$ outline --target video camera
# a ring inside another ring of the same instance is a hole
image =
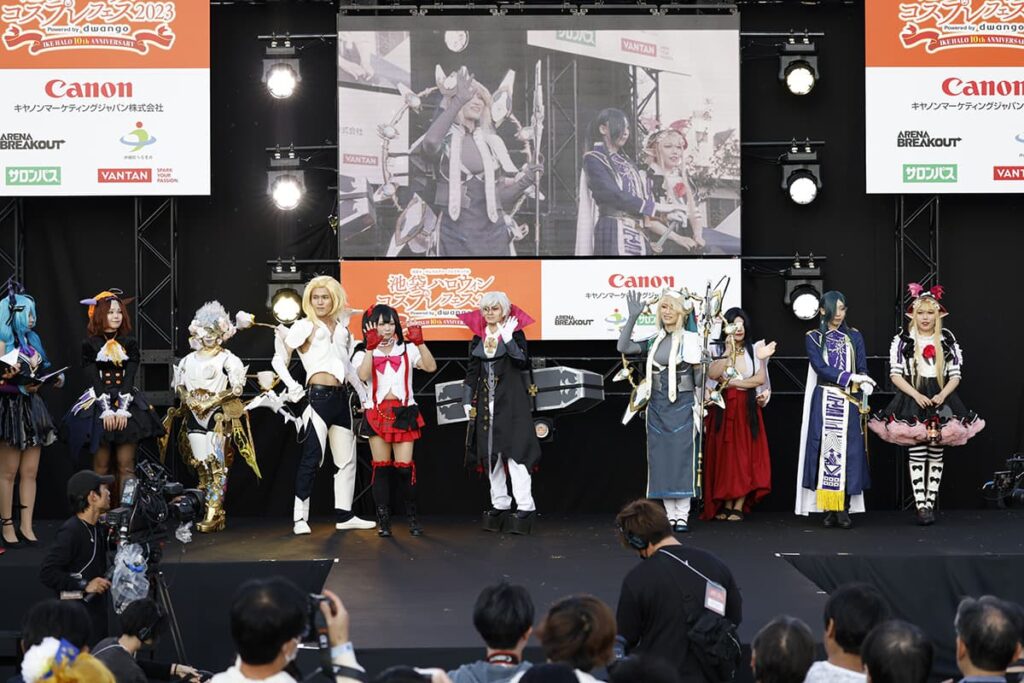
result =
[[[982,486],[982,493],[986,501],[1001,509],[1005,508],[1009,505],[1024,507],[1024,454],[1018,453],[1007,460],[1006,465],[1008,469],[994,472],[993,479]]]
[[[107,525],[118,544],[136,543],[144,545],[170,537],[176,529],[202,518],[205,513],[205,493],[197,489],[185,489],[181,483],[170,481],[168,471],[155,461],[140,459],[136,466],[136,478],[124,482],[120,506],[106,513]]]

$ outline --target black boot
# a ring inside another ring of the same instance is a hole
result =
[[[392,536],[390,518],[390,513],[387,505],[377,505],[376,510],[377,521],[378,527],[377,532],[379,537],[387,538]]]
[[[482,520],[482,529],[486,531],[499,533],[503,531],[511,512],[510,510],[503,510],[492,508],[483,513]]]
[[[846,495],[844,502],[844,508],[836,513],[837,525],[842,529],[851,529],[853,525],[849,512],[850,506],[850,496]]]
[[[536,511],[517,511],[515,515],[511,517],[511,524],[510,533],[517,535],[529,535],[532,533],[536,516]]]
[[[400,492],[404,501],[407,519],[412,536],[423,536],[423,530],[418,521],[417,515],[416,500],[415,465],[411,464],[404,465],[400,463],[395,463],[395,474],[398,478]]]
[[[407,501],[405,506],[407,519],[411,535],[417,537],[422,536],[424,532],[418,521],[416,504],[415,502]]]
[[[824,528],[832,528],[836,526],[837,522],[837,514],[833,511],[827,511],[824,516],[823,523]]]

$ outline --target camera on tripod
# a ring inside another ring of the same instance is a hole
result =
[[[158,463],[148,460],[140,460],[136,466],[136,478],[127,480],[124,484],[120,506],[107,512],[107,525],[118,544],[136,543],[143,545],[168,538],[177,529],[201,519],[205,512],[205,494],[199,489],[185,489],[181,483],[171,481],[168,472]]]
[[[1016,506],[1024,507],[1024,454],[1017,453],[1006,461],[1007,470],[997,471],[993,473],[993,480],[985,483],[982,488],[982,493],[986,501],[1001,509],[1011,506]]]

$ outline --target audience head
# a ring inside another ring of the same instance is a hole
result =
[[[752,643],[752,652],[751,663],[754,679],[758,683],[802,683],[815,658],[815,645],[813,636],[808,626],[801,620],[787,616],[779,616],[764,626],[756,635]]]
[[[383,671],[372,679],[372,683],[451,683],[450,679],[442,669],[419,669],[407,666],[393,666]]]
[[[672,529],[664,509],[659,502],[648,499],[639,499],[625,505],[616,516],[616,526],[623,546],[640,551],[644,550],[647,546],[641,547],[641,544],[651,545],[656,544],[672,535]]]
[[[563,663],[585,672],[608,664],[612,659],[616,625],[614,616],[607,604],[589,594],[565,598],[552,605],[539,628],[539,638],[547,660],[554,663]]]
[[[978,671],[991,672],[1005,672],[1010,663],[1019,655],[1020,643],[1020,628],[1013,610],[1007,603],[993,596],[984,596],[978,599],[966,598],[959,604],[954,624],[957,634],[957,644],[956,655],[959,668],[965,673]]]
[[[55,598],[42,601],[34,605],[28,611],[23,621],[22,646],[25,651],[32,647],[41,643],[47,637],[66,640],[77,648],[86,650],[90,635],[91,623],[87,610],[81,602],[60,600]]]
[[[532,629],[535,613],[534,604],[527,589],[521,586],[502,582],[496,585],[486,587],[480,594],[474,606],[473,617],[474,626],[489,648],[497,650],[512,650],[525,643]]]
[[[611,683],[678,683],[679,675],[676,669],[663,659],[651,656],[637,655],[627,657],[617,662],[611,670],[609,679]]]
[[[833,644],[845,653],[860,656],[861,646],[868,633],[876,626],[889,618],[890,610],[882,595],[873,586],[863,583],[849,583],[838,587],[830,596],[825,606],[824,613],[825,638],[826,650]]]
[[[527,670],[520,680],[520,683],[577,683],[577,678],[572,667],[564,664],[547,663],[535,666]]]
[[[921,630],[912,624],[897,620],[890,620],[879,625],[870,632],[862,645],[861,655],[871,683],[926,683],[931,670],[933,658],[933,645]]]
[[[136,637],[144,643],[152,643],[161,635],[166,625],[166,616],[156,602],[150,599],[140,599],[130,603],[121,615],[122,634]]]
[[[281,577],[247,581],[238,588],[234,596],[230,611],[231,633],[240,659],[246,664],[253,665],[279,664],[281,669],[295,657],[299,643],[307,627],[307,597],[295,584]]]

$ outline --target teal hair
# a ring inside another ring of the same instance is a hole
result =
[[[828,330],[828,323],[835,317],[837,309],[838,303],[841,302],[846,306],[846,299],[842,292],[836,290],[832,290],[825,293],[822,297],[820,306],[825,312],[819,314],[819,330],[820,334],[819,343],[819,348],[824,349],[825,337]],[[839,328],[844,331],[847,326],[845,320]]]
[[[34,297],[24,294],[12,294],[0,299],[0,341],[3,341],[7,350],[31,346],[40,356],[42,360],[41,368],[45,368],[50,365],[38,334],[29,325],[29,318],[37,319]]]

